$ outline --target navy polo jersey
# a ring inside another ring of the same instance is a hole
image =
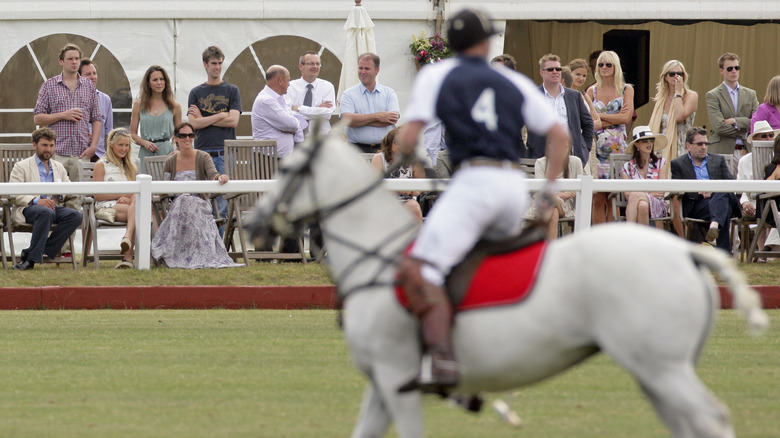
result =
[[[409,108],[406,113],[410,121],[422,121],[428,123],[439,118],[446,128],[447,143],[454,166],[467,159],[482,157],[491,159],[516,161],[524,155],[525,149],[522,139],[522,129],[525,125],[530,131],[543,135],[557,122],[554,114],[535,85],[528,78],[503,66],[492,67],[483,58],[467,57],[458,57],[427,66],[422,69],[415,82]]]

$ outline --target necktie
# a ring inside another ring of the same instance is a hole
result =
[[[313,85],[311,84],[307,84],[307,90],[303,100],[303,106],[309,106],[309,108],[312,104],[313,96],[312,89],[313,91]]]

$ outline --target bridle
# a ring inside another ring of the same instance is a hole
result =
[[[289,213],[287,206],[294,196],[298,195],[307,177],[313,177],[312,165],[322,147],[320,139],[300,147],[302,153],[308,154],[299,166],[280,167],[280,175],[290,175],[279,191],[280,195],[272,201],[272,223],[277,232],[290,233],[304,221],[321,221],[337,214],[350,204],[370,194],[382,186],[384,178],[378,178],[370,184],[355,193],[324,207],[318,202],[315,185],[309,183],[309,195],[317,208],[312,212],[305,215],[293,216]],[[381,275],[386,269],[396,266],[399,254],[384,255],[380,251],[404,233],[407,228],[406,224],[401,223],[402,229],[392,230],[387,237],[371,248],[349,238],[350,236],[332,232],[327,235],[329,239],[354,250],[360,255],[342,271],[338,278],[333,279],[338,288],[339,297],[344,300],[353,293],[377,287],[392,287],[395,283],[380,280]],[[369,277],[368,281],[353,286],[348,289],[343,289],[338,285],[345,284],[348,277],[364,265],[372,261],[379,261],[377,269]],[[410,243],[411,237],[409,242],[404,242],[404,247]],[[388,172],[395,170],[391,168]]]

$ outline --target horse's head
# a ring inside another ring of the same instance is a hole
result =
[[[269,237],[272,231],[282,235],[292,235],[303,222],[318,218],[329,210],[342,206],[350,200],[348,195],[355,184],[364,179],[375,181],[379,178],[347,144],[344,138],[344,123],[336,124],[328,135],[319,135],[319,124],[316,120],[309,129],[313,134],[302,144],[296,147],[291,155],[281,160],[278,172],[276,176],[277,184],[271,191],[262,197],[255,214],[247,227],[255,244],[259,244]]]

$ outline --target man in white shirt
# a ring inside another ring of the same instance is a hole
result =
[[[592,119],[587,105],[578,91],[562,86],[562,69],[559,56],[552,54],[546,54],[539,60],[540,72],[543,82],[539,89],[544,96],[545,100],[553,110],[559,122],[564,126],[568,126],[571,137],[571,149],[570,154],[579,158],[582,163],[587,163],[591,147],[594,132]],[[527,146],[529,158],[540,158],[545,155],[546,147],[546,137],[529,132]]]
[[[286,102],[284,96],[287,92],[290,84],[290,73],[284,66],[274,65],[266,70],[266,85],[256,98],[253,105],[251,119],[253,138],[257,140],[277,140],[277,158],[283,158],[291,154],[295,143],[303,141],[304,135],[300,122]],[[298,252],[297,240],[293,238],[284,238],[282,245],[282,253],[294,253]]]
[[[308,123],[315,118],[321,118],[320,133],[327,134],[331,128],[329,121],[335,110],[335,90],[333,84],[318,77],[321,67],[320,58],[316,52],[306,51],[299,59],[299,69],[301,73],[301,78],[291,81],[285,99],[290,108]]]
[[[284,66],[274,65],[266,70],[266,85],[256,98],[253,105],[251,118],[253,138],[257,140],[277,140],[277,157],[282,158],[292,154],[294,143],[303,141],[303,130],[298,119],[287,105],[284,96],[287,92],[290,84],[290,73]]]

